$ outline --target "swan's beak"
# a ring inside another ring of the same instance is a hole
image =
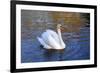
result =
[[[64,32],[67,28],[63,26],[61,26],[61,31]]]
[[[63,26],[61,26],[61,29],[67,29]]]

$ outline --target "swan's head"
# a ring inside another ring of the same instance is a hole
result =
[[[64,25],[58,24],[57,25],[57,29],[59,29],[63,32],[67,29],[64,27],[62,26]]]
[[[57,29],[60,29],[61,28],[61,24],[57,24]]]

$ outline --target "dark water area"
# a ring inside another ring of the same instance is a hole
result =
[[[54,51],[56,50],[49,51],[46,49],[42,48],[40,43],[36,38],[32,39],[33,38],[29,39],[30,38],[25,39],[21,39],[21,62],[23,63],[36,62],[40,62],[55,61],[62,61],[77,60],[85,60],[90,59],[90,28],[88,27],[82,27],[84,28],[80,28],[80,32],[76,33],[78,32],[62,33],[62,34],[64,41],[66,44],[66,48],[64,48],[64,52]],[[35,33],[35,31],[32,32]]]

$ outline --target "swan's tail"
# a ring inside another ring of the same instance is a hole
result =
[[[48,49],[52,48],[46,44],[42,39],[43,38],[37,37],[38,41],[42,44],[40,45],[43,45],[44,48]]]

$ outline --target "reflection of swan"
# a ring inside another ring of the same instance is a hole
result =
[[[61,29],[60,31],[61,25],[62,24],[58,24],[57,27],[57,33],[54,31],[49,29],[42,33],[41,37],[37,37],[38,40],[44,48],[48,49],[52,49],[61,50],[65,48],[65,44],[62,38],[61,33]]]

